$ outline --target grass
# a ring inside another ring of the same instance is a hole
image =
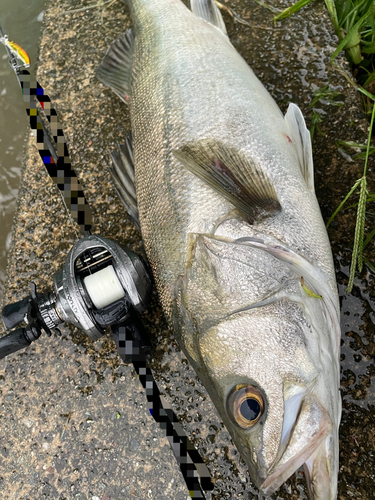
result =
[[[313,142],[315,131],[319,134],[324,136],[324,134],[320,128],[320,124],[324,121],[319,111],[315,107],[316,104],[321,101],[324,101],[331,105],[339,107],[345,103],[339,98],[343,95],[341,93],[335,90],[330,88],[329,84],[327,84],[321,88],[316,89],[313,94],[313,98],[309,105],[310,108],[312,108],[312,112],[310,116],[310,129],[311,141]]]
[[[337,37],[339,42],[337,47],[331,57],[332,62],[337,57],[341,50],[345,50],[346,55],[352,66],[353,73],[359,84],[372,93],[375,91],[375,2],[372,0],[324,0]],[[277,14],[273,18],[275,22],[288,17],[297,12],[303,7],[309,4],[312,0],[299,0],[295,4],[288,8]]]
[[[354,194],[358,193],[359,199],[353,206],[357,207],[356,222],[352,255],[349,278],[346,290],[349,294],[353,287],[356,269],[361,273],[364,263],[375,273],[375,266],[364,257],[363,251],[375,236],[375,228],[365,237],[366,208],[368,204],[375,201],[375,195],[367,190],[367,168],[369,156],[375,152],[375,147],[371,147],[371,142],[375,112],[375,0],[324,0],[335,32],[338,38],[338,44],[331,56],[332,65],[340,52],[344,50],[351,67],[355,80],[354,85],[362,94],[364,111],[371,116],[370,129],[366,145],[345,141],[336,141],[338,147],[353,148],[359,152],[353,157],[357,160],[365,159],[362,177],[358,179],[328,221],[327,228],[337,214]],[[321,89],[316,90],[310,105],[312,109],[311,120],[311,139],[313,140],[315,131],[321,133],[319,124],[323,121],[321,114],[313,107],[321,100],[328,100],[330,104],[339,105],[339,102],[335,104],[336,93],[327,85]],[[313,0],[299,0],[293,5],[274,16],[274,22],[287,18],[309,4]]]
[[[353,248],[349,279],[346,290],[349,294],[353,287],[356,268],[360,272],[362,271],[364,258],[363,255],[363,251],[375,235],[375,229],[372,230],[365,240],[364,238],[366,209],[367,202],[373,200],[373,194],[369,195],[367,188],[367,170],[368,160],[370,153],[370,148],[375,112],[375,107],[373,104],[372,113],[366,152],[364,168],[362,177],[358,179],[344,199],[336,210],[332,215],[327,223],[327,228],[346,202],[359,187],[359,199],[357,207],[357,214]],[[373,272],[375,268],[366,258],[366,262],[372,270]]]
[[[367,151],[367,144],[361,144],[349,141],[343,141],[339,140],[335,142],[336,146],[340,147],[344,149],[350,148],[356,150],[357,152],[353,157],[355,159],[362,159],[366,157]],[[375,153],[375,147],[372,147],[369,151],[369,156],[374,153]],[[358,152],[362,150],[366,150],[362,152]]]

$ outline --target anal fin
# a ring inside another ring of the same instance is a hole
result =
[[[174,155],[186,168],[233,204],[236,208],[249,217],[252,221],[275,215],[280,212],[281,208],[274,187],[265,172],[253,161],[240,152],[216,140],[205,139],[197,142],[188,144],[175,151]]]
[[[226,27],[220,11],[213,0],[191,0],[191,8],[192,12],[205,21],[211,24],[216,27],[226,35],[227,35]]]
[[[131,83],[131,74],[133,61],[134,45],[134,33],[132,29],[128,29],[116,40],[112,43],[98,68],[96,73],[99,80],[114,91],[126,104],[129,100]]]
[[[126,138],[125,144],[119,145],[117,150],[111,153],[112,161],[113,166],[111,170],[112,178],[119,196],[125,207],[131,219],[140,230],[140,227],[137,204],[136,192],[134,183],[135,179],[134,172],[134,159],[133,155],[131,133]]]

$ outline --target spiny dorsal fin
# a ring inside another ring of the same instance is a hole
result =
[[[278,213],[281,209],[275,190],[273,186],[263,170],[255,164],[253,160],[246,157],[242,153],[215,140],[206,139],[195,143],[188,144],[173,152],[175,156],[190,171],[199,178],[204,181],[213,189],[223,196],[242,212],[249,216],[252,221]]]
[[[285,119],[289,126],[292,134],[292,138],[296,147],[297,153],[302,174],[309,189],[314,192],[314,174],[312,150],[311,138],[310,133],[306,126],[305,120],[301,111],[297,105],[290,103],[286,114]]]
[[[191,8],[192,12],[202,19],[208,22],[216,27],[222,31],[226,36],[227,34],[226,27],[220,11],[213,0],[191,0]]]
[[[128,29],[116,40],[112,43],[101,63],[98,68],[96,73],[99,80],[114,91],[126,104],[128,100],[130,93],[131,77],[131,73],[133,61],[134,45],[134,33],[132,29]]]
[[[126,143],[122,145],[119,145],[117,151],[111,152],[112,162],[113,166],[111,170],[112,177],[117,191],[130,217],[137,227],[140,229],[137,204],[137,200],[135,186],[134,163],[131,133],[126,138]]]

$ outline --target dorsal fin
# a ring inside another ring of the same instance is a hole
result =
[[[132,29],[128,29],[116,40],[112,43],[98,68],[96,73],[99,80],[114,91],[125,103],[127,103],[130,95],[131,75],[133,60],[134,46],[134,33]]]
[[[306,126],[305,120],[301,111],[297,105],[290,103],[286,114],[285,119],[289,126],[291,131],[292,137],[296,146],[297,153],[302,174],[309,189],[314,192],[314,174],[312,150],[311,138],[310,133]]]
[[[131,132],[126,138],[125,144],[119,145],[117,151],[111,152],[112,162],[113,166],[111,170],[112,177],[117,191],[131,219],[140,230],[140,227],[135,186],[134,162]]]
[[[227,35],[226,27],[220,11],[213,0],[191,0],[191,8],[192,12],[205,21],[215,26],[226,35]]]
[[[249,216],[251,220],[260,219],[278,213],[281,209],[274,187],[265,173],[254,161],[238,151],[216,140],[205,139],[198,142],[185,145],[178,150],[174,151],[176,157],[186,168],[233,204],[237,208],[243,213]]]

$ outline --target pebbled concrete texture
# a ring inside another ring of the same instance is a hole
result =
[[[96,361],[82,349],[64,336],[60,339],[53,338],[30,348],[13,363],[8,363],[2,373],[10,385],[2,388],[2,438],[0,454],[2,498],[57,499],[73,499],[85,500],[97,497],[102,500],[128,498],[175,498],[185,500],[187,496],[177,463],[172,458],[168,443],[161,432],[148,416],[142,390],[131,367],[122,365],[116,369],[101,367],[100,360]]]
[[[108,335],[95,343],[75,329],[62,328],[62,337],[41,338],[27,349],[0,361],[0,498],[20,500],[59,499],[101,500],[130,499],[185,500],[190,498],[181,474],[165,437],[148,413],[145,395],[132,367],[122,364]],[[95,70],[110,43],[131,24],[122,3],[117,1],[103,11],[96,8],[67,14],[68,9],[81,9],[88,2],[66,1],[47,2],[41,41],[37,78],[53,102],[63,127],[73,165],[83,186],[94,217],[94,232],[128,245],[135,252],[144,251],[140,235],[130,222],[109,179],[110,152],[130,127],[126,107],[95,78]],[[362,172],[363,164],[340,152],[334,143],[337,139],[366,142],[368,126],[358,94],[341,73],[328,63],[336,41],[324,6],[314,4],[292,18],[273,26],[270,13],[251,0],[229,0],[224,2],[250,23],[251,27],[236,23],[224,12],[231,41],[249,63],[285,112],[289,101],[297,103],[309,120],[313,91],[329,82],[340,94],[343,104],[340,108],[325,100],[315,104],[323,116],[322,135],[315,134],[314,147],[316,191],[326,220]],[[367,270],[358,278],[352,296],[345,294],[355,216],[353,209],[341,214],[330,230],[343,309],[343,361],[342,388],[344,408],[340,462],[339,499],[357,498],[367,500],[373,497],[375,458],[373,452],[375,442],[374,293],[373,275]],[[238,454],[205,391],[176,344],[154,295],[150,306],[143,318],[154,344],[152,367],[159,386],[206,462],[215,480],[215,490],[206,499],[242,498],[256,500],[258,495]],[[34,139],[30,134],[25,144],[25,160],[17,214],[14,225],[5,303],[21,299],[28,294],[30,281],[35,281],[39,291],[50,289],[54,272],[61,267],[71,246],[76,239],[76,229],[69,218],[57,190],[48,176],[36,150]],[[302,500],[308,498],[303,471],[299,471],[270,498],[277,500]],[[287,2],[277,1],[273,6],[284,7]],[[369,162],[369,174],[373,173],[374,163]],[[345,68],[343,58],[338,63]],[[373,258],[373,248],[367,258]]]

